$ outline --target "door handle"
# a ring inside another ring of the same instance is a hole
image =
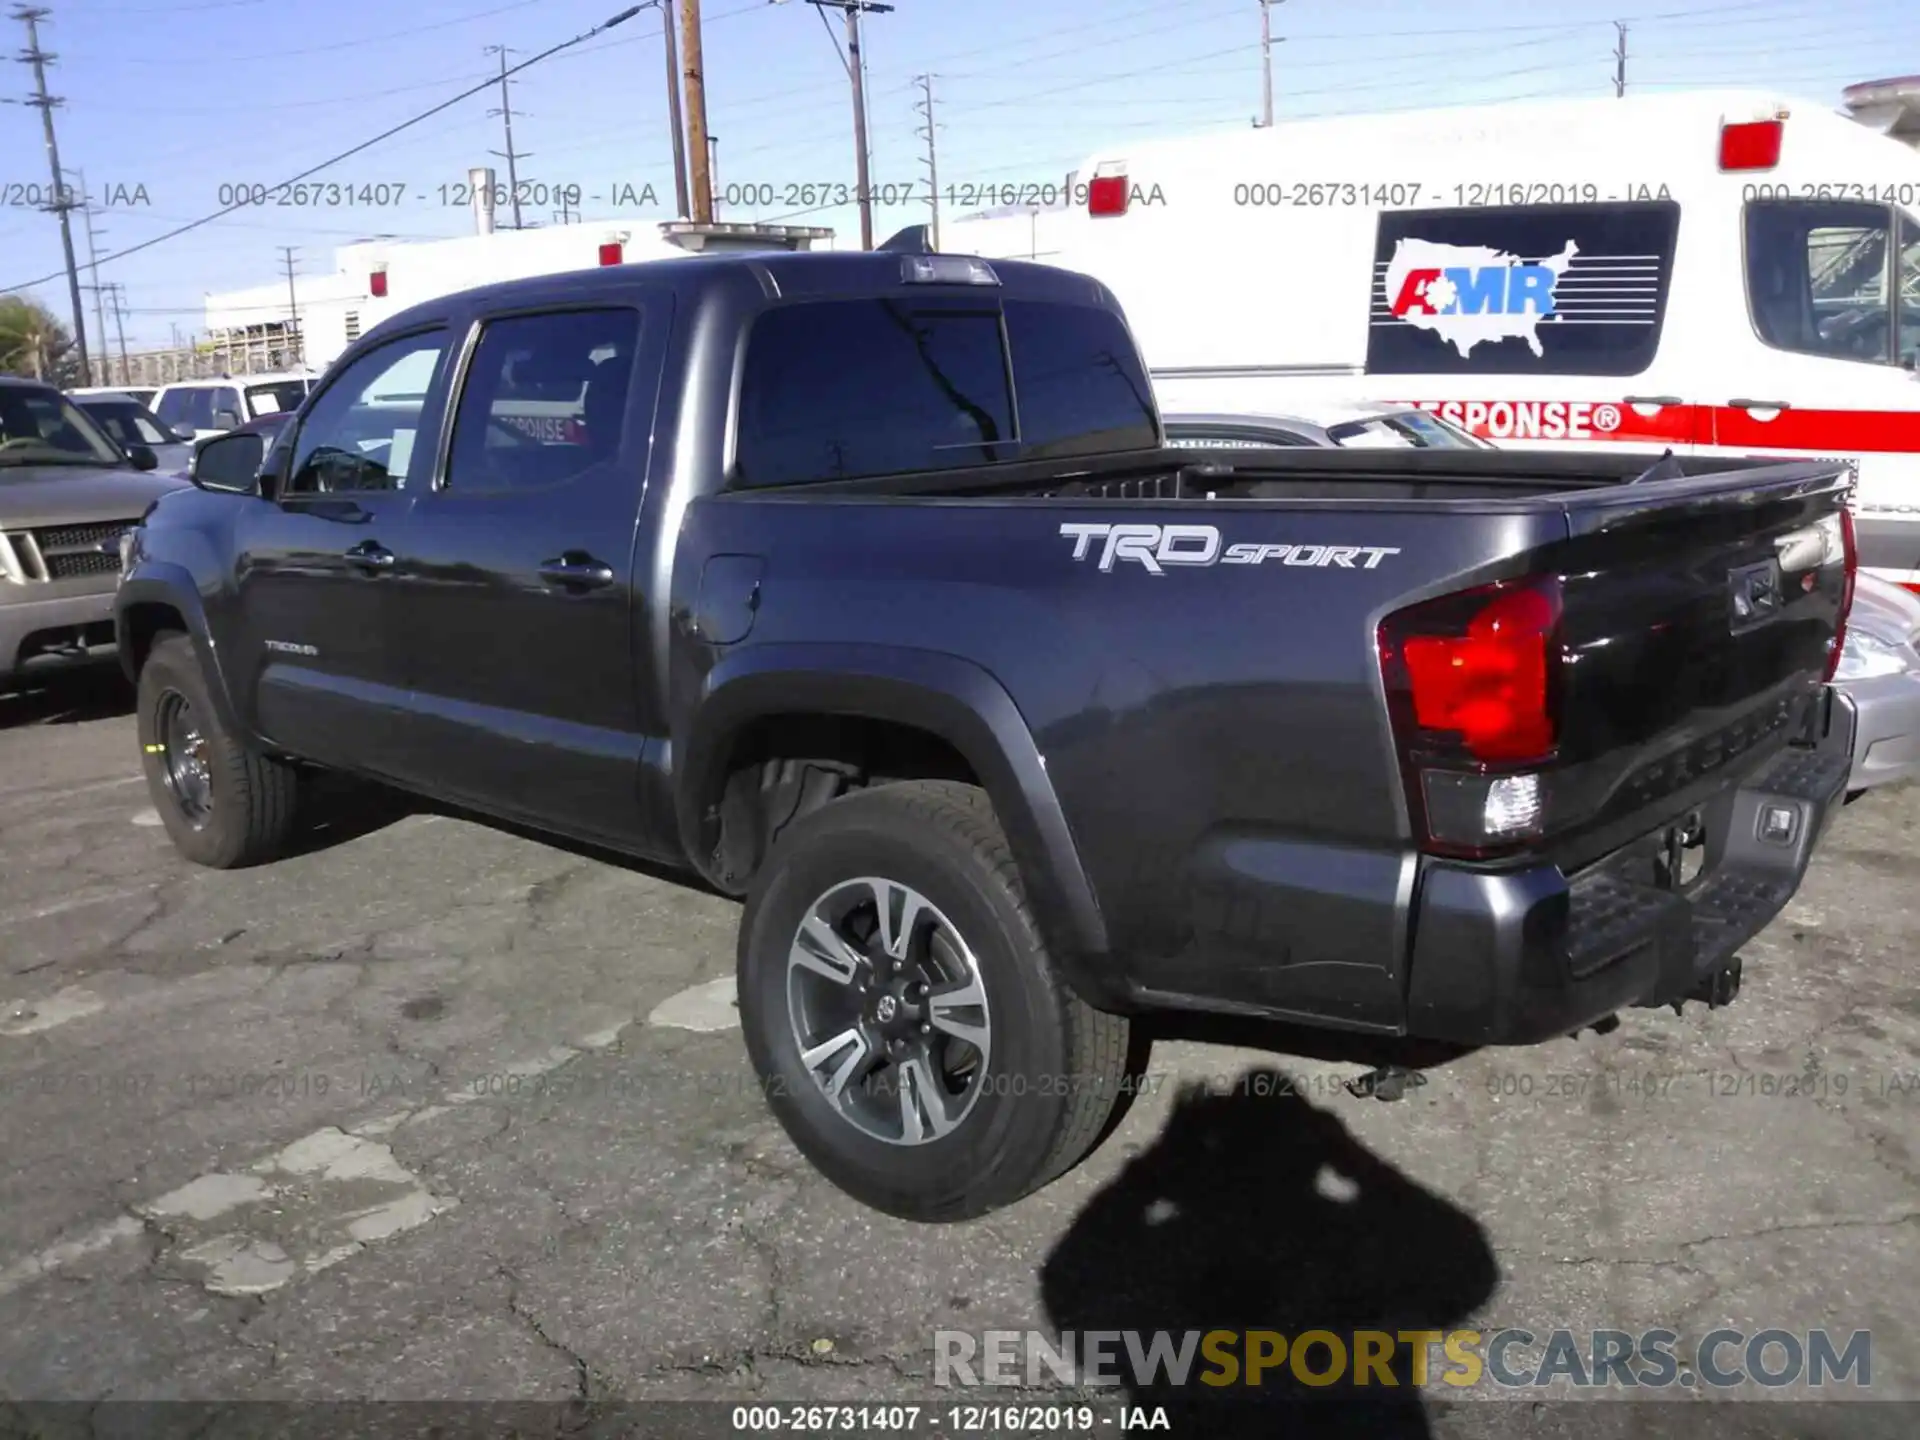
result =
[[[544,562],[538,572],[543,581],[554,587],[574,591],[598,589],[612,584],[616,576],[612,566],[579,552],[569,552],[561,557]]]
[[[1734,398],[1727,402],[1729,407],[1747,410],[1762,410],[1785,411],[1790,408],[1789,402],[1759,400],[1743,398]]]
[[[1629,395],[1622,398],[1624,403],[1630,405],[1648,405],[1662,407],[1673,407],[1683,405],[1682,397],[1670,395],[1655,395],[1649,396]]]
[[[392,569],[396,560],[396,556],[373,540],[361,542],[345,552],[345,558],[350,564],[374,572],[382,572]]]

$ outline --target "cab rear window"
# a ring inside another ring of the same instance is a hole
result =
[[[1649,367],[1657,350],[1670,284],[1680,207],[1669,202],[1383,212],[1377,233],[1367,356],[1369,374],[1479,373],[1633,375]]]
[[[1094,307],[1015,300],[915,299],[806,301],[769,310],[755,321],[748,343],[736,436],[734,484],[744,487],[779,486],[1152,447],[1159,433],[1150,387],[1125,325],[1114,313]]]

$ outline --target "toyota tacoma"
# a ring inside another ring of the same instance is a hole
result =
[[[744,1041],[778,1119],[826,1176],[875,1208],[930,1221],[980,1214],[1049,1183],[1096,1144],[1125,1093],[1137,1017],[1172,1007],[1470,1045],[1527,1045],[1641,1007],[1732,998],[1742,946],[1787,904],[1847,780],[1852,716],[1830,687],[1855,573],[1845,465],[1476,450],[1203,450],[1169,445],[1126,320],[1108,290],[1084,276],[1029,263],[886,251],[719,256],[518,281],[426,302],[357,340],[274,439],[234,434],[204,445],[189,490],[163,499],[134,536],[116,603],[147,777],[173,843],[209,867],[266,861],[286,842],[308,771],[344,771],[518,824],[681,868],[744,903],[736,961]]]

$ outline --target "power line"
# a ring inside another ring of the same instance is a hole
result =
[[[51,13],[47,8],[19,4],[11,14],[26,25],[28,45],[17,59],[33,68],[36,93],[23,103],[40,110],[52,183],[50,208],[58,217],[69,292],[73,330],[82,375],[92,373],[70,218],[72,201],[63,178],[53,119],[53,109],[63,102],[47,92],[45,68],[55,57],[39,47],[37,23]]]
[[[268,188],[276,189],[297,183],[360,153],[498,83],[496,79],[489,79],[312,166]],[[195,220],[110,255],[108,259],[122,259],[134,253],[149,249],[209,224],[246,206],[243,200],[223,207]],[[508,69],[507,74],[519,73],[549,56],[625,22],[639,12],[637,4],[622,11],[595,26],[551,47]],[[5,287],[4,291],[19,291],[58,277],[57,271],[51,274]]]
[[[550,0],[512,0],[506,4],[460,16],[398,30],[362,36],[353,39],[250,55],[221,56],[221,64],[278,63],[291,58],[350,49],[362,49],[368,45],[439,31],[543,3]],[[165,67],[188,66],[204,62],[205,56],[187,56],[160,58],[115,54],[113,63]]]

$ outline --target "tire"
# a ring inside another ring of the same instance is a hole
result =
[[[1018,1200],[1074,1167],[1101,1137],[1122,1096],[1133,1048],[1129,1019],[1090,1007],[1073,992],[1048,953],[1009,846],[982,790],[949,781],[883,785],[834,800],[796,823],[772,849],[750,887],[738,937],[738,994],[745,1044],[772,1110],[799,1149],[833,1184],[870,1207],[906,1219],[943,1223],[975,1217]],[[871,933],[882,888],[903,914],[919,897],[921,918],[892,951],[903,967],[891,970],[886,933]],[[816,937],[824,915],[845,948],[800,943],[803,921]],[[865,1074],[831,1094],[830,1076],[858,1056]],[[844,1050],[822,1054],[835,1035],[857,1033]],[[887,1038],[905,1015],[905,1039]],[[815,1048],[816,1069],[802,1060],[803,1048]],[[838,959],[792,961],[801,952]],[[891,1012],[885,998],[905,986]],[[951,1033],[964,1028],[979,1044]]]
[[[157,637],[137,682],[137,721],[143,765],[153,803],[176,849],[195,863],[218,869],[239,868],[272,859],[282,851],[294,825],[299,776],[292,766],[252,751],[224,725],[213,702],[190,637],[176,632]]]

